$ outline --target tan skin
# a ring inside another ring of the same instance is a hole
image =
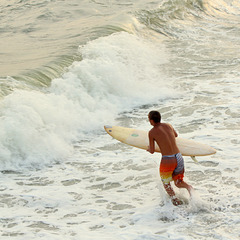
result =
[[[149,119],[150,124],[154,127],[149,131],[149,148],[148,150],[152,155],[155,151],[155,140],[158,145],[161,151],[162,155],[171,155],[176,154],[180,152],[176,144],[176,140],[175,139],[178,135],[174,129],[170,124],[164,123],[155,123],[153,120]],[[166,184],[163,184],[166,191],[169,195],[171,198],[174,205],[178,205],[183,203],[180,200],[175,197],[175,194],[170,184],[170,183]],[[182,180],[177,179],[179,180],[174,180],[175,185],[179,188],[183,188],[187,189],[190,195],[191,195],[192,186],[188,185],[187,183]]]

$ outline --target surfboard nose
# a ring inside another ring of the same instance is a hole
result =
[[[104,128],[107,132],[111,132],[112,130],[111,131],[112,127],[113,126],[107,125],[105,125]]]

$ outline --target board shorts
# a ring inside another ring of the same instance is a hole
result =
[[[160,176],[163,183],[166,184],[170,183],[170,181],[177,180],[177,179],[182,180],[183,180],[184,174],[184,161],[182,156],[181,153],[179,153],[172,155],[168,155],[162,156],[161,162],[160,165]]]

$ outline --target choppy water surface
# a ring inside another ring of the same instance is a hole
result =
[[[239,239],[239,234],[239,143],[240,127],[239,90],[239,27],[240,5],[237,1],[176,1],[128,1],[122,2],[101,0],[95,1],[20,1],[0,2],[1,29],[0,68],[1,99],[0,110],[0,198],[1,216],[0,220],[1,238],[22,239],[166,239]],[[161,154],[151,155],[147,152],[121,144],[105,133],[103,125],[110,124],[149,130],[150,126],[147,120],[147,113],[153,109],[160,110],[164,121],[172,124],[181,136],[208,144],[217,149],[217,154],[198,158],[199,164],[194,163],[189,157],[185,157],[185,180],[195,188],[195,194],[191,199],[185,190],[175,189],[178,196],[184,200],[185,204],[177,207],[173,206],[163,189],[159,177],[158,170]]]

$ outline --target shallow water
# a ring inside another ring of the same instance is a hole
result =
[[[1,1],[0,13],[3,24],[1,28],[1,61],[0,75],[1,93],[0,116],[0,205],[2,214],[0,220],[1,238],[24,239],[168,239],[239,239],[239,149],[240,122],[239,117],[239,15],[240,4],[236,1],[144,1],[120,2],[103,0],[82,2],[53,0],[45,1],[17,1]],[[104,131],[103,126],[109,124],[149,130],[150,126],[147,120],[147,113],[153,109],[159,110],[164,121],[172,124],[181,137],[192,139],[210,145],[218,150],[214,156],[197,157],[198,165],[185,156],[185,180],[195,188],[193,198],[189,197],[186,190],[173,189],[185,204],[177,207],[172,205],[161,184],[158,169],[161,155],[149,153],[123,144],[113,139]]]

